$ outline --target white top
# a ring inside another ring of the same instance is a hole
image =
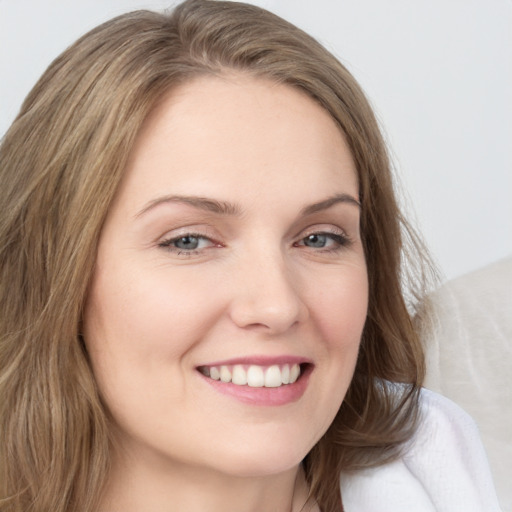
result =
[[[475,423],[461,408],[446,398],[427,390],[423,390],[421,399],[422,419],[418,430],[400,459],[380,467],[359,471],[351,475],[345,474],[341,475],[341,492],[345,512],[501,512],[493,484],[487,459]]]

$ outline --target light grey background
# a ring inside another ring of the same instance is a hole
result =
[[[349,68],[364,87],[383,125],[405,193],[406,209],[414,216],[444,274],[448,279],[512,254],[512,0],[252,0],[300,26],[320,40]],[[162,9],[174,5],[173,0],[81,0],[0,0],[0,136],[6,131],[24,97],[52,59],[84,32],[112,16],[138,8]]]

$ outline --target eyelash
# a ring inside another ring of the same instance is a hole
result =
[[[221,247],[221,245],[202,233],[187,233],[171,238],[163,240],[157,246],[180,256],[188,257],[198,255],[204,250],[213,247]],[[326,237],[330,239],[334,242],[334,246],[330,248],[319,247],[317,251],[314,248],[310,248],[317,252],[328,253],[335,253],[347,248],[352,244],[352,240],[343,232],[317,231],[309,233],[293,244],[294,247],[307,247],[304,242],[311,237]],[[206,240],[210,242],[210,247],[186,250],[175,247],[172,245],[185,238],[192,238],[200,240]]]
[[[336,232],[326,231],[316,231],[310,233],[303,237],[297,242],[294,243],[294,246],[301,246],[304,241],[311,237],[325,237],[329,238],[335,242],[334,247],[330,248],[319,248],[319,252],[327,253],[331,253],[340,251],[347,248],[351,245],[352,241],[345,233],[340,231]]]
[[[185,250],[174,247],[171,245],[183,239],[188,238],[195,238],[199,240],[206,240],[210,242],[214,246],[221,246],[209,237],[199,233],[190,233],[185,233],[178,236],[161,241],[158,246],[176,254],[179,256],[185,256],[185,257],[197,255],[204,249],[199,249]]]

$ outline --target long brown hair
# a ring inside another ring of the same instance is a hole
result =
[[[99,234],[122,175],[130,148],[146,116],[167,92],[197,76],[237,71],[299,88],[324,107],[343,130],[357,166],[362,206],[361,224],[370,283],[369,310],[354,378],[333,425],[306,457],[304,465],[312,493],[324,512],[340,510],[339,473],[378,464],[395,457],[415,428],[419,387],[423,378],[423,353],[410,317],[414,303],[404,301],[404,283],[412,284],[412,298],[421,293],[425,280],[423,247],[402,217],[398,207],[386,148],[368,101],[350,73],[314,39],[277,16],[253,6],[231,2],[187,0],[168,15],[139,10],[116,18],[87,33],[53,62],[30,93],[0,147],[0,276],[0,437],[0,510],[12,512],[93,512],[109,469],[109,427],[80,335],[81,314],[94,266]],[[402,260],[409,249],[414,265],[404,266]]]

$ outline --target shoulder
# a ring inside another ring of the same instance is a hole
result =
[[[477,428],[470,416],[454,403],[438,394],[423,389],[421,396],[421,419],[416,433],[404,449],[402,457],[392,462],[378,467],[341,475],[341,489],[345,512],[410,512],[451,512],[457,510],[468,512],[500,512],[486,457]]]

